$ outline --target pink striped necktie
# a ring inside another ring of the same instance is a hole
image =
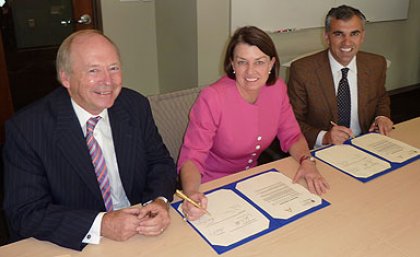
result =
[[[105,161],[102,151],[98,143],[94,137],[93,134],[94,129],[101,117],[97,116],[98,117],[93,117],[88,120],[86,124],[86,141],[92,160],[94,166],[97,179],[103,198],[105,206],[107,211],[113,211],[113,206],[111,196],[111,189],[108,177],[107,167]]]

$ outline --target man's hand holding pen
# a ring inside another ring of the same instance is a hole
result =
[[[323,142],[324,145],[333,144],[342,144],[347,140],[354,137],[353,133],[351,129],[344,126],[340,126],[335,123],[332,121],[330,122],[332,126],[330,130],[324,135]]]
[[[169,225],[170,221],[168,205],[164,202],[160,200],[156,200],[142,207],[135,206],[114,211],[106,212],[103,217],[101,225],[101,235],[117,241],[123,241],[127,240],[136,234],[140,234],[150,236],[161,234]]]
[[[137,233],[149,236],[150,235],[159,235],[169,226],[170,222],[169,209],[167,203],[158,199],[146,205],[141,208],[139,214],[138,213],[139,224],[137,228]]]

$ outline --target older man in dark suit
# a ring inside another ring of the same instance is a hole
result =
[[[291,66],[288,87],[288,92],[296,117],[307,140],[310,148],[331,144],[340,144],[351,137],[370,131],[376,130],[385,135],[391,130],[393,124],[390,118],[390,101],[385,89],[386,69],[387,69],[385,57],[365,52],[358,52],[364,39],[365,33],[364,27],[366,20],[364,15],[359,10],[344,5],[331,9],[326,17],[324,38],[329,45],[329,49],[320,52],[293,62]]]
[[[163,232],[170,222],[167,202],[171,200],[176,186],[176,173],[174,163],[165,147],[154,123],[149,104],[145,97],[131,90],[122,88],[121,64],[118,49],[111,40],[97,31],[86,30],[70,35],[60,46],[57,57],[57,67],[58,77],[63,86],[36,103],[16,114],[6,125],[6,143],[4,149],[6,195],[4,207],[9,221],[12,236],[15,240],[27,237],[33,237],[43,240],[47,240],[62,246],[80,250],[87,244],[99,243],[101,235],[120,242],[137,234],[157,235]]]

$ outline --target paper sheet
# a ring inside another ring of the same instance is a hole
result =
[[[315,152],[315,156],[332,165],[343,171],[352,175],[356,177],[362,178],[366,178],[391,168],[391,164],[373,156],[354,147],[350,145],[335,145]]]
[[[207,210],[212,214],[210,215],[203,215],[199,220],[190,222],[212,245],[227,246],[240,241],[243,239],[258,233],[268,228],[269,226],[269,220],[250,204],[231,190],[225,189],[221,189],[206,195],[209,202]],[[179,211],[182,206],[182,203],[178,209]]]
[[[396,163],[401,163],[406,161],[420,154],[420,150],[416,148],[402,142],[383,135],[374,133],[370,133],[357,138],[352,140],[352,144],[364,149],[377,155],[389,161]]]
[[[212,215],[205,214],[198,221],[187,221],[212,247],[219,254],[223,253],[284,226],[315,211],[319,210],[329,205],[327,201],[323,200],[316,195],[312,195],[307,189],[300,185],[292,183],[291,179],[279,172],[275,169],[271,169],[257,175],[226,185],[207,193],[208,201],[208,210]],[[182,216],[182,200],[171,204]]]
[[[304,187],[298,184],[293,184],[291,179],[279,172],[269,172],[238,183],[236,187],[239,191],[248,197],[248,198],[274,218],[279,219],[288,219],[293,216],[320,204],[321,204],[322,200],[319,196],[312,194]]]

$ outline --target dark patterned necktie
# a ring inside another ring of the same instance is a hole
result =
[[[111,189],[108,177],[107,168],[103,154],[101,149],[99,145],[93,135],[94,128],[101,117],[97,116],[98,117],[93,117],[88,120],[86,126],[86,141],[92,160],[94,166],[97,179],[103,198],[105,206],[107,211],[113,210],[113,205],[111,197]]]
[[[351,99],[349,85],[347,77],[347,74],[349,70],[349,68],[343,68],[342,70],[341,68],[342,76],[342,77],[339,83],[337,94],[338,119],[338,125],[347,127],[349,128],[350,127],[351,105]]]

